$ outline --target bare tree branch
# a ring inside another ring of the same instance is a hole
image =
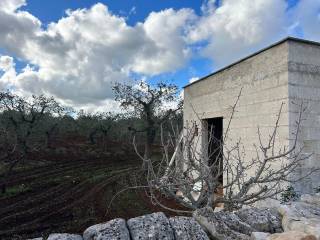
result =
[[[148,164],[146,173],[149,192],[160,191],[167,196],[174,199],[180,204],[192,210],[206,206],[214,208],[218,204],[224,204],[225,209],[232,210],[266,199],[275,197],[280,193],[284,191],[288,183],[302,179],[320,169],[312,169],[303,176],[293,179],[293,173],[311,156],[302,154],[302,148],[297,147],[303,114],[305,110],[303,102],[299,105],[299,113],[295,128],[293,140],[291,146],[277,146],[278,131],[280,126],[280,119],[283,107],[282,102],[273,128],[265,143],[261,140],[266,138],[262,134],[258,126],[258,145],[253,144],[256,154],[248,159],[241,139],[231,146],[226,144],[230,127],[241,94],[241,90],[235,103],[231,108],[232,112],[222,141],[215,138],[211,130],[204,129],[198,134],[198,127],[196,123],[187,124],[181,134],[175,134],[173,142],[170,138],[167,142],[162,135],[162,145],[164,150],[163,159],[157,166],[150,160],[145,159],[142,155],[138,155]],[[211,153],[206,152],[212,141],[219,141],[219,147]],[[150,194],[152,201],[163,207],[156,194]],[[174,150],[171,156],[167,153],[170,145]],[[205,136],[208,136],[208,141],[200,141]],[[223,184],[219,179],[224,176]],[[134,141],[135,150],[137,148]],[[215,155],[217,159],[212,159]]]

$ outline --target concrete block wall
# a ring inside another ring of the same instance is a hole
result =
[[[297,172],[299,176],[303,175],[314,167],[320,167],[320,44],[290,38],[236,63],[200,81],[187,86],[184,90],[184,122],[196,121],[199,126],[205,126],[202,121],[209,118],[223,117],[224,132],[230,119],[231,107],[235,102],[242,87],[242,93],[230,126],[229,137],[225,143],[230,148],[240,137],[246,151],[246,162],[256,155],[252,144],[258,144],[257,128],[260,127],[263,142],[266,142],[269,135],[273,129],[281,104],[284,103],[280,119],[280,126],[277,137],[277,148],[292,145],[293,133],[296,127],[295,122],[298,116],[298,107],[302,100],[307,107],[299,138],[298,147],[303,147],[303,155],[313,154]],[[314,188],[320,186],[320,173],[318,172],[306,179],[295,184],[296,189],[302,193],[308,193],[313,192]],[[202,141],[206,141],[206,137],[202,137]]]
[[[229,122],[231,113],[231,106],[233,106],[242,87],[242,93],[232,120],[230,126],[229,136],[226,142],[226,147],[231,146],[240,139],[246,151],[246,157],[243,161],[250,161],[256,154],[253,144],[259,144],[258,137],[258,125],[262,134],[262,139],[265,143],[274,126],[281,104],[284,103],[280,120],[280,126],[277,138],[279,147],[289,145],[289,130],[288,126],[289,122],[288,85],[288,42],[283,43],[240,62],[203,80],[194,83],[184,89],[184,122],[197,121],[199,126],[203,126],[200,121],[208,118],[223,117],[223,126],[225,131]]]
[[[304,154],[313,154],[308,160],[304,162],[298,174],[306,175],[314,167],[320,168],[320,45],[301,43],[293,41],[289,41],[288,69],[289,75],[288,87],[289,93],[289,114],[290,132],[295,132],[295,120],[297,119],[298,111],[298,104],[303,102],[307,109],[303,117],[305,119],[302,123],[301,134],[299,138],[299,146],[304,148],[303,149]],[[316,173],[304,180],[295,184],[296,188],[302,192],[312,192],[314,188],[320,186],[320,173]]]

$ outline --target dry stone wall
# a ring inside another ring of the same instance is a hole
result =
[[[220,240],[284,240],[288,239],[295,240],[320,240],[320,194],[316,195],[303,195],[299,201],[294,202],[284,205],[280,205],[279,209],[267,208],[248,208],[233,212],[220,211],[216,212],[209,208],[198,209],[193,213],[193,217],[184,217],[180,216],[168,218],[161,212],[146,215],[130,219],[126,221],[120,218],[92,226],[86,229],[82,235],[62,233],[55,233],[48,236],[47,240],[207,240],[211,239]],[[33,240],[46,240],[41,237]]]

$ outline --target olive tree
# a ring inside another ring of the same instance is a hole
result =
[[[116,84],[113,88],[115,95],[115,100],[120,102],[120,105],[124,110],[131,111],[139,117],[143,123],[142,127],[138,128],[131,126],[129,128],[134,134],[140,132],[145,134],[144,153],[144,162],[150,160],[151,154],[151,146],[154,142],[156,135],[156,131],[162,123],[169,119],[174,113],[180,109],[181,103],[174,107],[167,107],[166,104],[174,102],[178,100],[178,87],[172,84],[168,84],[161,82],[155,85],[149,84],[143,81],[142,81],[135,85],[121,84]]]
[[[11,93],[9,92],[0,92],[0,102],[1,120],[0,118],[1,130],[0,137],[3,144],[1,148],[0,159],[5,165],[7,169],[2,184],[2,192],[6,192],[6,181],[15,166],[19,163],[25,163],[27,159],[28,153],[38,149],[45,145],[43,141],[37,141],[46,133],[45,129],[40,127],[44,118],[48,116],[53,116],[61,114],[65,109],[57,102],[52,97],[50,98],[43,96],[33,96],[27,99]],[[47,128],[51,128],[50,124],[49,122]]]
[[[78,116],[76,121],[78,124],[79,130],[84,133],[87,137],[91,145],[92,144],[97,144],[96,139],[99,135],[102,139],[102,142],[105,149],[108,136],[111,130],[114,126],[116,121],[120,118],[120,114],[118,114],[111,112],[103,112],[91,113],[87,113],[82,110],[78,113]]]

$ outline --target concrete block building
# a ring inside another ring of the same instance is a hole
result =
[[[255,53],[184,87],[184,123],[195,121],[202,128],[207,128],[209,123],[219,127],[222,137],[232,112],[230,107],[234,104],[241,88],[243,89],[230,126],[229,139],[235,140],[240,138],[246,149],[247,159],[256,154],[253,144],[258,144],[258,138],[257,129],[260,128],[263,138],[268,137],[275,124],[280,107],[283,102],[282,113],[280,119],[277,140],[277,146],[290,146],[298,113],[298,107],[297,103],[303,101],[307,106],[299,138],[299,146],[303,146],[303,154],[313,154],[303,165],[296,174],[302,174],[313,167],[320,167],[320,43],[289,37]],[[313,192],[315,188],[320,186],[320,173],[318,172],[295,184],[295,188],[302,193]]]

